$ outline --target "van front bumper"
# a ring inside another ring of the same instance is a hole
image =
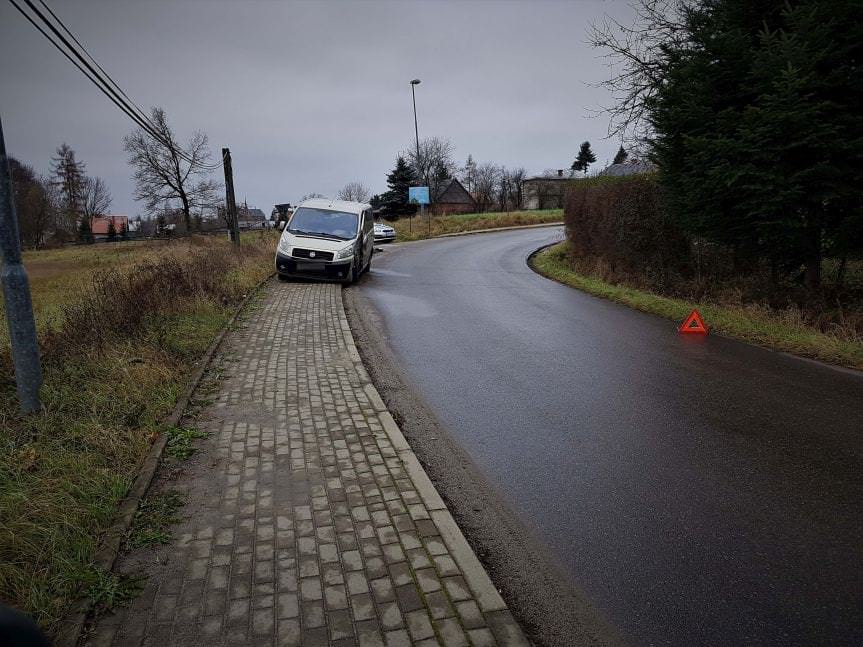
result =
[[[276,270],[279,275],[332,280],[344,280],[348,276],[353,259],[348,259],[336,261],[323,261],[308,259],[297,259],[278,252],[276,256],[275,265]]]

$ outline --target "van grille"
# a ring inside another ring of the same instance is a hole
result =
[[[334,253],[324,251],[303,249],[301,248],[294,248],[292,251],[292,257],[325,261],[332,261],[334,257]]]

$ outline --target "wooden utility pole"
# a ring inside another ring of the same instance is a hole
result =
[[[237,210],[233,182],[233,176],[230,150],[223,147],[222,152],[225,178],[226,200],[226,209],[228,218],[230,238],[235,245],[240,246],[240,240]]]

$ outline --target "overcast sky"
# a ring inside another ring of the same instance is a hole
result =
[[[385,191],[385,175],[414,138],[410,79],[421,78],[417,98],[420,137],[435,135],[452,139],[460,165],[470,152],[477,161],[525,167],[529,174],[571,165],[581,140],[590,140],[601,165],[611,159],[620,143],[605,139],[608,119],[594,110],[608,102],[606,92],[591,85],[609,76],[606,61],[586,43],[587,28],[607,14],[628,23],[633,12],[626,2],[364,2],[271,2],[199,0],[97,2],[46,0],[138,106],[163,106],[176,133],[184,140],[197,128],[207,133],[215,156],[223,145],[233,151],[236,197],[269,213],[275,202],[294,202],[310,191],[333,196],[344,183],[359,179],[375,193]],[[113,192],[115,213],[143,214],[143,206],[134,201],[131,174],[121,142],[133,124],[5,1],[0,6],[0,108],[9,154],[47,173],[54,149],[64,140],[74,148],[90,174],[104,178]]]

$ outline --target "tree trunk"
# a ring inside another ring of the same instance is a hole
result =
[[[191,225],[190,206],[188,198],[185,191],[181,190],[180,195],[186,231],[187,235],[192,232]]]
[[[822,252],[822,232],[820,227],[816,225],[807,226],[806,245],[804,260],[805,267],[804,282],[806,288],[811,298],[818,296],[821,286]]]
[[[847,264],[847,253],[841,258],[837,273],[836,286],[839,291],[840,291],[844,288],[844,284],[846,272]]]

